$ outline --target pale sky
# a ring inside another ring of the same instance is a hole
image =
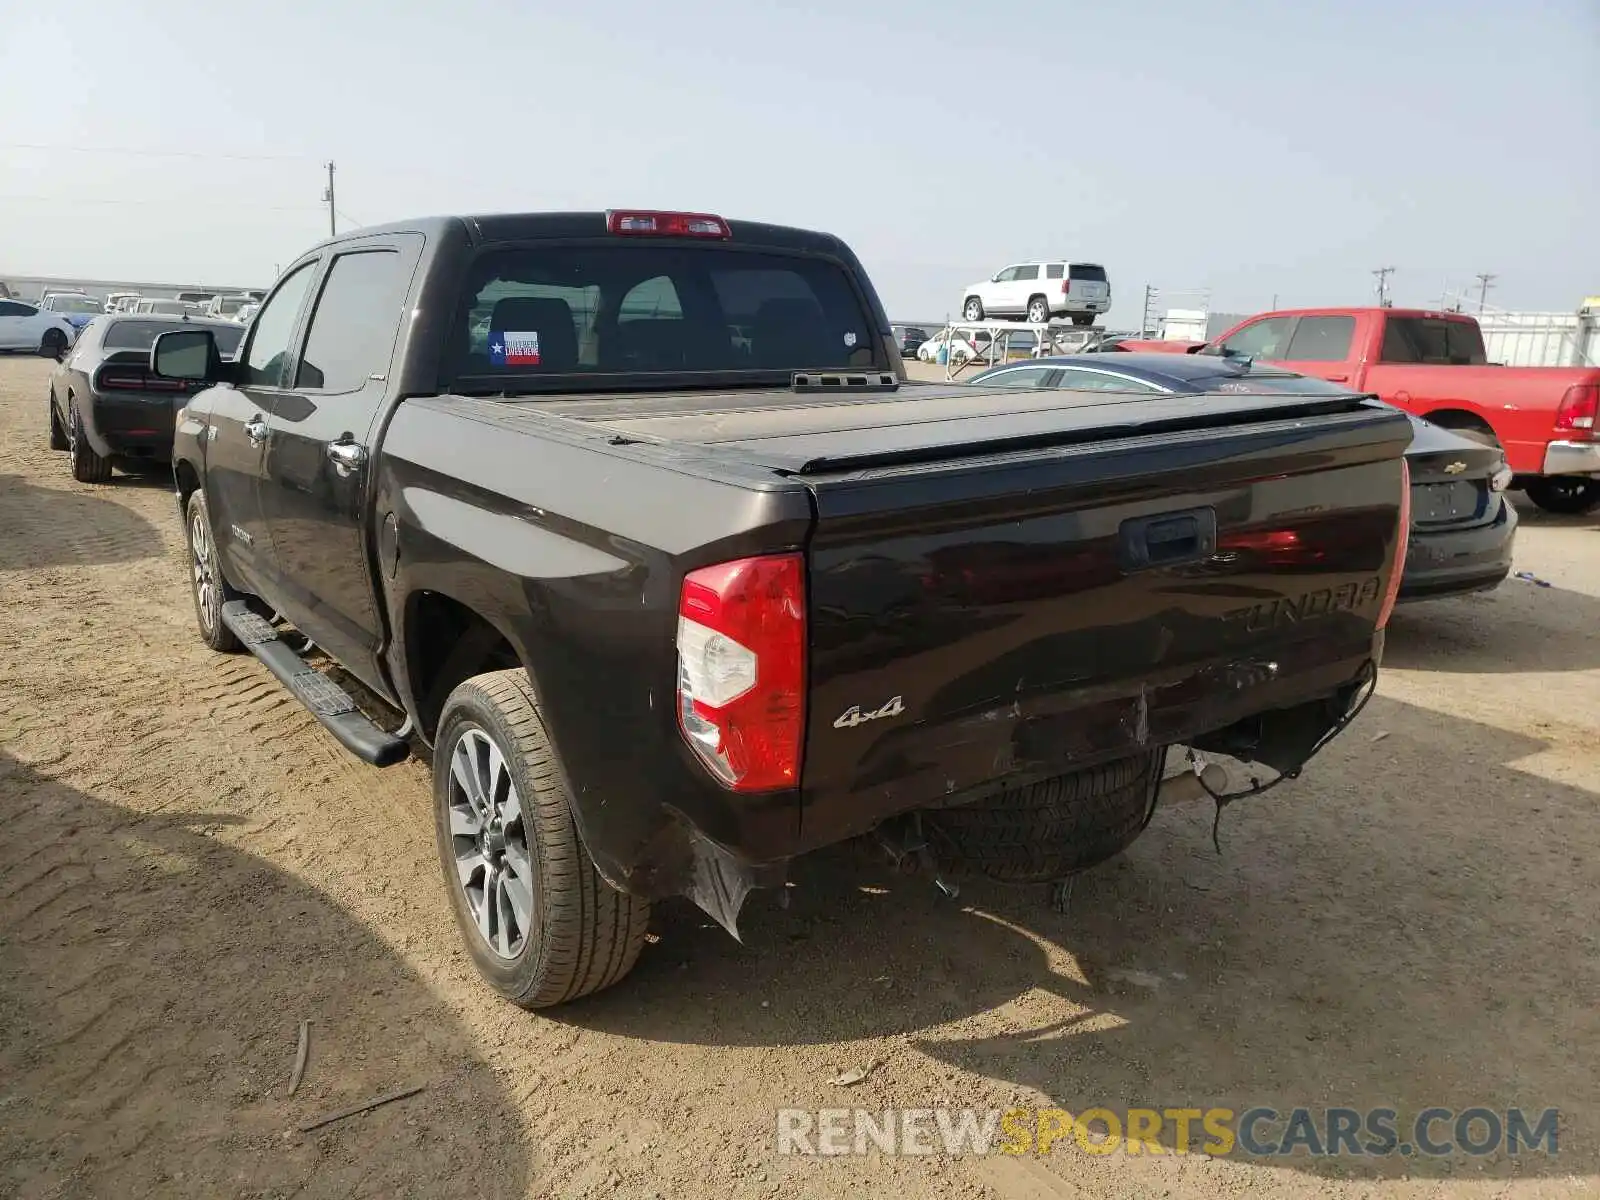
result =
[[[1061,256],[1105,263],[1117,298],[1110,324],[1137,324],[1144,286],[1209,289],[1214,310],[1371,301],[1373,267],[1395,266],[1391,295],[1400,303],[1437,303],[1444,288],[1476,289],[1475,272],[1495,272],[1492,305],[1569,310],[1600,289],[1600,0],[1225,0],[1084,5],[822,0],[787,5],[690,0],[609,0],[588,4],[311,0],[182,5],[166,0],[0,0],[0,275],[53,274],[258,285],[327,232],[322,162],[334,159],[340,227],[434,213],[623,207],[685,208],[824,229],[844,237],[864,260],[893,316],[925,320],[956,310],[963,286],[1015,260]]]

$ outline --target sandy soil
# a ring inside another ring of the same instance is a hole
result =
[[[505,1006],[476,981],[450,922],[432,849],[425,768],[415,761],[381,773],[349,760],[250,658],[212,655],[194,633],[174,504],[162,478],[79,486],[46,443],[44,361],[0,359],[0,1196],[28,1197],[673,1196],[759,1197],[1546,1196],[1600,1192],[1595,1048],[1600,1045],[1600,752],[1600,521],[1526,515],[1517,565],[1551,582],[1411,608],[1396,618],[1379,698],[1301,781],[1226,813],[1221,858],[1210,849],[1210,809],[1164,810],[1129,853],[1080,879],[1065,915],[1034,892],[969,886],[958,901],[838,858],[804,864],[788,910],[757,895],[738,945],[686,903],[662,905],[638,972],[619,989],[544,1017]],[[1113,1106],[1561,1107],[1560,1157],[1335,1162],[1092,1155],[1064,1145],[1048,1158],[779,1158],[773,1144],[777,1107],[1003,1105]],[[421,1094],[306,1135],[298,1125],[380,1094],[420,1084]],[[310,1063],[297,1094],[286,1095],[300,1021],[311,1021]],[[846,1091],[829,1078],[872,1062],[867,1081]]]

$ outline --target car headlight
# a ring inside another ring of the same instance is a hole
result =
[[[1514,474],[1507,465],[1503,464],[1490,476],[1489,485],[1491,492],[1502,492],[1508,488],[1513,480]]]

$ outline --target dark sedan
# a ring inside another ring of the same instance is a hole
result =
[[[1512,478],[1501,451],[1412,416],[1414,438],[1406,454],[1411,483],[1411,530],[1400,600],[1415,600],[1493,589],[1510,571],[1517,515],[1504,493]],[[1245,359],[1150,353],[1122,353],[1114,357],[1098,354],[1052,357],[998,366],[970,378],[969,385],[1037,387],[1142,394],[1204,393],[1319,394],[1347,392],[1334,384]]]
[[[909,326],[896,326],[893,331],[896,344],[905,358],[914,357],[919,347],[928,340],[929,335],[924,328]]]
[[[196,325],[213,330],[221,353],[234,355],[246,328],[238,323],[149,314],[98,316],[86,326],[71,350],[63,351],[49,384],[49,424],[51,449],[70,451],[73,477],[81,482],[102,483],[110,479],[114,465],[136,470],[169,463],[172,453],[175,412],[190,391],[188,385],[154,376],[147,370],[150,348],[159,334]]]

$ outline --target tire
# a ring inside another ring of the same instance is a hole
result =
[[[96,453],[83,432],[81,418],[76,409],[71,407],[69,398],[69,431],[68,446],[71,456],[71,474],[77,482],[100,484],[108,482],[112,476],[112,465],[111,460]]]
[[[434,752],[434,803],[439,861],[453,912],[475,967],[498,992],[524,1009],[538,1009],[565,1003],[616,984],[632,970],[643,946],[650,912],[649,902],[615,890],[599,875],[580,839],[572,814],[568,789],[552,751],[526,671],[515,668],[476,676],[456,687],[444,705]],[[486,825],[479,815],[487,804],[497,818]],[[495,805],[483,798],[496,796],[513,802]],[[487,913],[485,899],[492,895],[497,901]]]
[[[52,328],[44,331],[38,351],[40,356],[55,358],[67,345],[67,337],[61,330]]]
[[[1095,319],[1095,314],[1091,313],[1077,313],[1071,315],[1071,321],[1074,326],[1083,327],[1092,326]]]
[[[1548,512],[1564,515],[1582,515],[1600,506],[1600,480],[1585,476],[1544,476],[1526,480],[1525,493],[1534,504]]]
[[[243,645],[221,620],[221,608],[223,604],[243,597],[223,578],[204,490],[196,489],[185,503],[185,528],[190,560],[191,592],[201,639],[213,650],[224,653],[238,652]]]
[[[970,296],[964,301],[963,310],[963,319],[967,321],[979,321],[985,318],[984,306],[979,298],[975,296]]]
[[[1031,323],[1047,323],[1050,318],[1049,302],[1041,295],[1030,299],[1027,310],[1027,321]]]
[[[952,870],[971,871],[1001,882],[1028,883],[1053,881],[1094,866],[1118,854],[1137,838],[1149,820],[1152,786],[1165,758],[1158,750],[1002,793],[975,804],[925,813],[923,819],[935,857]]]
[[[52,390],[49,400],[49,448],[54,451],[64,451],[70,449],[70,444],[66,430],[61,420]]]

